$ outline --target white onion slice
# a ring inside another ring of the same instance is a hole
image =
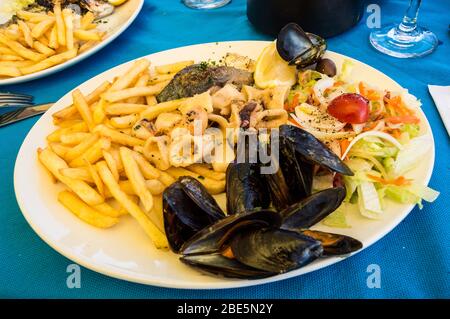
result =
[[[368,136],[373,136],[381,138],[387,140],[399,149],[403,149],[403,147],[395,138],[388,134],[383,132],[377,131],[367,131],[357,136],[352,140],[344,153],[342,154],[341,159],[344,159],[347,155],[351,148],[360,140]]]

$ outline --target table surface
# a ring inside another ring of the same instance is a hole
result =
[[[13,170],[17,153],[24,138],[37,119],[31,119],[0,129],[0,204],[0,297],[53,298],[297,298],[450,298],[450,237],[449,232],[450,194],[448,184],[450,177],[449,137],[427,90],[427,84],[450,85],[450,34],[449,29],[450,1],[446,0],[423,1],[419,22],[434,31],[442,42],[435,53],[420,59],[401,60],[382,55],[371,48],[368,39],[370,30],[365,24],[368,12],[356,27],[343,34],[328,40],[328,45],[331,50],[350,56],[374,67],[390,76],[422,101],[424,111],[431,124],[436,143],[436,163],[430,186],[442,193],[433,204],[426,203],[422,210],[415,208],[400,225],[378,242],[355,256],[327,268],[295,278],[262,286],[225,290],[176,290],[135,284],[107,277],[84,268],[81,271],[81,289],[70,289],[66,287],[67,268],[72,262],[53,250],[36,235],[24,219],[16,201],[13,184]],[[92,77],[116,65],[135,58],[166,49],[205,42],[236,40],[269,40],[269,37],[258,32],[251,26],[246,17],[246,3],[242,0],[234,0],[230,5],[216,10],[204,11],[190,10],[177,0],[165,1],[146,0],[142,11],[130,28],[100,52],[75,66],[49,77],[18,85],[0,88],[3,91],[21,92],[35,95],[37,103],[56,101],[68,91]],[[369,1],[373,3],[380,3],[382,23],[400,20],[408,1]],[[368,267],[373,264],[379,265],[381,272],[381,288],[371,288],[367,286]]]

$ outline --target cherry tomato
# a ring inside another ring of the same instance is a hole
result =
[[[369,116],[369,101],[361,95],[352,93],[346,93],[339,96],[332,100],[328,107],[328,113],[342,122],[354,124],[359,124],[364,123],[368,120]]]

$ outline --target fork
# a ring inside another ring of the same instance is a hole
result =
[[[21,107],[9,112],[4,113],[0,115],[0,127],[10,124],[38,115],[45,113],[54,103],[49,103],[47,104],[42,104],[26,107]]]
[[[33,105],[33,96],[28,95],[26,94],[14,93],[4,92],[0,92],[0,108],[9,107],[28,107],[32,105]]]

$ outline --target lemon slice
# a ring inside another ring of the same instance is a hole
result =
[[[295,66],[291,66],[278,55],[275,42],[273,42],[263,50],[257,60],[254,75],[254,79],[257,86],[261,88],[266,88],[284,85],[293,86],[296,82],[296,70]]]
[[[127,1],[129,0],[108,0],[108,1],[111,5],[118,6],[126,2]]]

